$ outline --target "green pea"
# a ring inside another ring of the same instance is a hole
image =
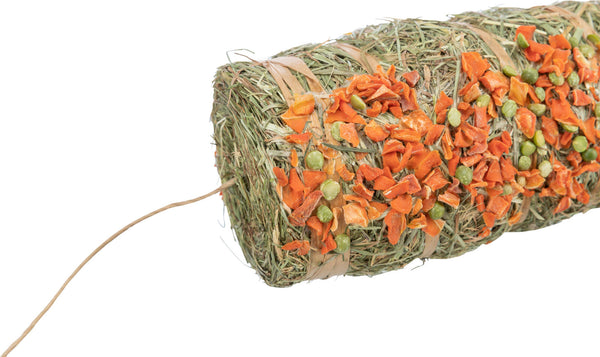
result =
[[[511,185],[507,183],[503,185],[503,192],[502,194],[503,196],[512,194],[513,193],[513,189]]]
[[[337,247],[333,250],[338,253],[343,253],[347,251],[350,247],[350,237],[346,234],[340,234],[335,237],[336,246]]]
[[[535,84],[539,77],[539,74],[537,70],[533,68],[527,68],[522,71],[521,75],[521,79],[525,82],[531,84]]]
[[[561,126],[565,131],[573,133],[577,133],[579,129],[577,126],[573,125],[566,124],[562,123],[560,123]]]
[[[529,44],[527,40],[523,34],[522,33],[518,33],[520,34],[517,37],[517,42],[518,46],[522,49],[525,49],[529,47]]]
[[[528,106],[528,109],[534,113],[538,117],[543,115],[546,111],[546,105],[541,103],[533,103]]]
[[[573,34],[569,39],[569,41],[571,45],[573,48],[578,46],[582,37],[583,33],[583,31],[581,28],[577,28]]]
[[[536,87],[535,90],[534,90],[537,97],[540,101],[544,101],[546,96],[544,88],[538,87]]]
[[[545,146],[545,139],[542,130],[536,130],[532,139],[534,144],[539,148],[544,148]]]
[[[529,156],[533,154],[535,152],[536,148],[536,146],[532,141],[528,140],[523,142],[522,142],[520,146],[520,150],[521,154],[525,156]]]
[[[366,105],[364,101],[358,95],[354,94],[350,97],[350,102],[353,108],[357,110],[364,110],[366,107]]]
[[[336,198],[339,194],[341,190],[341,186],[338,182],[331,179],[327,179],[320,185],[320,189],[322,192],[326,200],[330,201]]]
[[[337,141],[341,142],[344,139],[341,137],[340,130],[340,126],[342,123],[341,121],[337,121],[333,123],[331,127],[331,136]]]
[[[324,205],[320,205],[317,209],[317,214],[316,212],[317,217],[322,223],[326,223],[332,220],[333,218],[333,214],[331,210],[328,206]]]
[[[594,109],[594,115],[597,117],[595,118],[600,118],[600,102],[597,102]]]
[[[527,183],[527,179],[523,176],[518,176],[516,182],[517,180],[517,183],[521,186],[525,186]]]
[[[541,162],[540,162],[538,166],[538,170],[540,171],[540,175],[545,178],[549,176],[552,173],[553,169],[552,165],[549,160],[545,160]]]
[[[449,109],[447,115],[448,122],[454,127],[458,127],[461,123],[461,114],[459,110],[457,109],[453,107],[454,108]]]
[[[507,100],[503,105],[501,110],[503,115],[505,118],[509,118],[514,117],[518,108],[516,102],[513,100]]]
[[[428,213],[430,218],[434,220],[440,219],[444,216],[445,212],[445,206],[439,202],[436,202],[433,206]]]
[[[596,150],[592,148],[588,148],[588,149],[584,151],[581,155],[583,160],[587,162],[591,162],[596,160],[598,156],[598,154]]]
[[[574,150],[580,153],[584,152],[588,147],[588,142],[586,137],[581,135],[580,135],[576,137],[575,137],[572,142],[572,146]]]
[[[568,83],[570,87],[576,87],[578,86],[580,82],[580,78],[576,71],[572,71],[567,77],[567,83]]]
[[[592,58],[594,55],[596,51],[594,47],[590,45],[586,44],[580,44],[579,48],[582,55],[588,59]]]
[[[473,176],[473,172],[471,168],[467,167],[468,166],[461,165],[456,169],[455,176],[462,184],[467,185],[471,183],[472,181]]]
[[[587,39],[595,45],[598,45],[600,42],[600,36],[599,36],[596,34],[591,34],[587,36]]]
[[[502,71],[505,76],[510,77],[517,76],[518,74],[518,73],[515,68],[509,65],[505,65],[507,66],[502,67]]]
[[[491,100],[491,99],[490,95],[486,93],[479,96],[476,101],[476,105],[480,107],[487,107],[489,104]]]
[[[521,156],[518,161],[518,169],[522,171],[527,170],[531,167],[532,161],[530,157],[528,156]]]
[[[324,158],[322,153],[316,150],[315,150],[308,153],[305,158],[306,166],[311,169],[314,170],[319,170],[323,167],[324,163]]]
[[[564,82],[564,77],[562,76],[557,75],[555,72],[551,72],[548,76],[550,81],[553,85],[558,86],[562,85]]]

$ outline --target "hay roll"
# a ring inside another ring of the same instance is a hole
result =
[[[287,286],[300,281],[340,275],[373,275],[403,267],[415,259],[455,257],[494,240],[507,231],[525,231],[544,227],[600,205],[599,165],[593,153],[598,151],[598,130],[595,111],[599,71],[595,24],[600,20],[600,9],[596,3],[565,2],[550,6],[527,9],[501,8],[479,13],[464,13],[446,22],[419,20],[397,20],[361,29],[332,42],[293,48],[265,61],[236,62],[221,67],[216,74],[213,114],[218,171],[223,181],[235,178],[235,185],[223,194],[233,227],[246,258],[268,285]],[[431,153],[432,160],[418,159],[387,174],[395,185],[416,177],[420,190],[396,196],[374,186],[374,179],[392,165],[381,155],[394,141],[402,145],[387,158],[403,158],[409,146],[417,156]],[[407,90],[396,92],[397,96],[363,92],[366,109],[355,103],[356,116],[346,113],[335,114],[340,96],[351,92],[360,77],[385,79]],[[339,182],[342,192],[333,199],[322,198],[327,189],[307,183],[310,175]],[[318,206],[327,206],[335,217],[330,224],[315,221]],[[342,234],[349,235],[349,249],[336,252],[333,238]],[[291,181],[306,189],[294,205],[289,202]],[[332,117],[343,118],[341,139],[332,132]],[[324,154],[323,166],[312,164],[308,157],[313,150]],[[412,137],[416,122],[427,124],[418,137]],[[375,102],[391,106],[383,114]],[[426,179],[436,174],[440,188]],[[368,213],[367,222],[360,221],[361,212]],[[380,141],[370,129],[383,132]],[[472,174],[473,180],[465,180],[464,174]],[[474,137],[483,131],[484,139]],[[365,170],[375,171],[371,178]],[[533,148],[521,148],[534,142]]]

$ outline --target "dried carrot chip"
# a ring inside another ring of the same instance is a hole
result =
[[[292,149],[290,155],[290,163],[292,167],[297,167],[298,165],[298,155],[295,149]]]
[[[287,251],[292,250],[298,250],[297,253],[299,255],[307,255],[310,250],[310,241],[306,240],[294,240],[296,241],[289,242],[282,246],[282,249]]]
[[[314,233],[318,236],[322,236],[323,232],[323,223],[319,220],[317,216],[312,216],[307,220],[306,225],[316,232]]]
[[[306,115],[310,114],[314,111],[315,99],[312,94],[305,94],[299,95],[294,96],[294,102],[291,107],[294,114],[299,115]]]
[[[365,164],[361,164],[358,169],[362,174],[364,178],[368,181],[372,181],[374,180],[383,174],[383,170],[379,168],[373,167],[369,165]]]
[[[360,142],[356,128],[354,123],[342,123],[340,126],[340,136],[347,141],[354,147],[358,146]]]
[[[387,227],[387,237],[390,244],[395,245],[399,242],[400,237],[406,228],[406,216],[398,212],[393,209],[391,209],[388,213],[384,219],[384,222]]]
[[[288,218],[291,224],[297,226],[304,226],[311,214],[318,204],[320,199],[323,197],[323,193],[319,190],[314,191],[307,196],[302,204],[291,213]]]
[[[396,211],[403,214],[407,214],[411,212],[412,206],[412,199],[410,195],[406,194],[402,194],[390,202],[390,206]]]
[[[365,208],[361,207],[360,204],[354,203],[350,203],[343,206],[344,218],[346,224],[355,224],[359,225],[363,227],[368,227],[368,217]]]
[[[470,80],[475,80],[482,76],[491,66],[487,60],[482,58],[481,54],[477,52],[463,52],[461,55],[461,65],[463,72],[465,72]]]
[[[347,169],[346,165],[341,162],[337,161],[339,162],[336,162],[335,170],[343,181],[350,181],[354,178],[355,174],[351,172]]]
[[[312,133],[308,132],[300,134],[292,134],[285,137],[285,140],[291,143],[298,144],[306,144],[312,137]]]
[[[458,207],[460,203],[460,198],[456,195],[453,193],[447,191],[440,195],[438,196],[438,200],[445,203],[454,208],[458,208]]]
[[[422,228],[423,232],[424,232],[430,236],[435,237],[439,235],[444,225],[444,221],[442,219],[434,220],[427,216],[426,217],[426,226]]]
[[[437,124],[435,125],[434,125],[429,129],[423,142],[424,145],[432,145],[441,137],[442,133],[446,126]]]
[[[389,132],[386,130],[381,126],[374,121],[376,120],[372,120],[365,126],[364,131],[366,136],[370,139],[375,142],[379,142],[384,140],[389,136]]]
[[[327,177],[327,175],[325,172],[316,170],[304,170],[303,173],[304,184],[305,186],[310,188],[311,191],[315,189],[323,182],[324,182]]]
[[[281,115],[281,118],[287,126],[288,126],[298,133],[302,133],[309,118],[309,115],[298,115],[293,112],[291,108]]]
[[[386,176],[383,175],[378,177],[374,180],[373,187],[372,185],[373,190],[386,190],[395,185],[396,181]]]
[[[273,167],[273,171],[278,181],[278,183],[281,187],[285,187],[288,183],[288,178],[283,169],[278,167]]]
[[[522,131],[525,136],[531,139],[534,136],[536,128],[536,115],[527,108],[518,108],[515,116],[515,120],[520,131]]]
[[[419,81],[420,77],[419,73],[415,70],[414,71],[403,73],[402,76],[410,87],[414,87],[417,83]]]

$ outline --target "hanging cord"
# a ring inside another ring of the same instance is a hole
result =
[[[139,218],[125,226],[117,232],[100,244],[90,255],[85,258],[66,280],[54,296],[46,306],[29,325],[21,335],[21,336],[14,341],[0,357],[5,357],[27,336],[46,313],[50,309],[66,287],[75,276],[92,258],[106,246],[115,239],[130,228],[143,221],[157,214],[175,207],[183,206],[194,203],[209,197],[217,193],[224,191],[235,183],[235,179],[231,179],[209,193],[193,199],[169,204]]]

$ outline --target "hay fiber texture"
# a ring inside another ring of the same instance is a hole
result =
[[[544,60],[530,61],[517,39],[517,28],[535,25],[534,41],[546,45],[551,36],[561,35],[583,51],[595,50],[587,58],[595,72],[598,56],[593,37],[600,28],[600,4],[588,2],[563,2],[554,5],[529,9],[495,8],[479,13],[465,13],[452,17],[449,21],[395,20],[357,30],[334,41],[299,46],[280,53],[265,61],[251,60],[226,64],[218,69],[214,81],[214,102],[212,116],[217,165],[222,182],[235,178],[235,184],[222,193],[232,226],[246,259],[269,286],[283,287],[306,280],[327,278],[335,275],[370,276],[402,268],[415,259],[448,258],[461,255],[493,241],[508,231],[525,231],[544,227],[600,205],[597,161],[585,161],[572,149],[572,140],[580,135],[588,138],[587,146],[596,151],[598,129],[594,111],[596,98],[592,104],[572,106],[581,128],[566,126],[548,106],[529,129],[544,130],[546,145],[539,145],[531,156],[531,170],[521,170],[495,187],[506,189],[499,197],[510,197],[504,214],[489,215],[490,203],[496,196],[489,187],[467,187],[455,180],[450,155],[445,155],[441,138],[426,146],[426,151],[440,151],[441,163],[435,167],[449,183],[434,193],[422,191],[412,197],[411,206],[426,204],[420,212],[402,214],[408,222],[397,242],[391,242],[388,216],[393,211],[382,191],[372,189],[372,181],[364,180],[365,187],[374,192],[372,201],[388,204],[388,209],[370,216],[367,224],[348,223],[342,208],[356,192],[356,181],[340,180],[337,172],[328,171],[327,176],[340,181],[342,193],[330,203],[321,197],[320,204],[337,206],[333,236],[344,233],[350,237],[350,248],[342,252],[322,248],[327,241],[306,225],[291,222],[292,209],[282,199],[283,188],[273,170],[280,167],[287,176],[294,169],[302,179],[307,152],[335,148],[336,163],[342,163],[356,177],[362,164],[383,170],[382,151],[385,141],[375,142],[364,135],[364,125],[355,124],[360,138],[358,146],[331,138],[331,123],[326,123],[334,89],[347,87],[355,76],[376,73],[386,73],[394,65],[398,81],[404,81],[402,75],[416,71],[419,80],[414,85],[418,106],[430,120],[455,139],[459,130],[442,118],[448,111],[436,111],[436,104],[445,93],[456,106],[465,100],[465,88],[472,80],[465,69],[465,53],[478,53],[489,65],[488,71],[500,73],[510,67],[520,74],[527,68],[542,69]],[[507,151],[498,155],[502,162],[510,162],[517,168],[522,155],[521,143],[532,140],[515,116],[504,115],[502,107],[512,94],[495,95],[484,85],[480,85],[480,94],[493,94],[488,109],[498,115],[489,117],[487,144],[510,133],[510,145]],[[311,94],[316,102],[304,132],[312,133],[312,139],[306,143],[294,144],[285,139],[296,133],[281,118],[302,94]],[[456,206],[442,200],[445,209],[441,218],[436,220],[439,231],[432,235],[418,223],[431,221],[431,204],[446,191],[457,194],[461,202]],[[357,109],[363,119],[389,129],[404,119],[389,112],[372,117]],[[566,98],[573,103],[574,89],[579,89],[591,99],[599,82],[580,78]],[[311,242],[308,254],[282,248],[287,244],[296,241]],[[542,169],[536,166],[544,160],[551,161],[552,169],[538,184],[533,182]],[[404,168],[391,176],[398,183],[415,170]],[[476,119],[463,106],[463,121],[472,125]],[[563,193],[551,182],[568,182],[573,185]],[[289,162],[293,150],[297,152],[300,164],[295,169]],[[492,166],[495,159],[483,153],[486,168]],[[468,148],[452,148],[465,159]],[[524,99],[523,108],[535,102],[532,96]],[[553,127],[563,145],[552,141]],[[332,159],[325,155],[324,172]],[[546,95],[556,95],[558,85]],[[405,117],[412,112],[403,105]],[[478,170],[475,163],[470,168],[473,173]],[[558,177],[566,172],[568,181]],[[540,70],[540,78],[549,76]],[[473,100],[471,109],[479,104]],[[543,85],[538,82],[530,88]]]

